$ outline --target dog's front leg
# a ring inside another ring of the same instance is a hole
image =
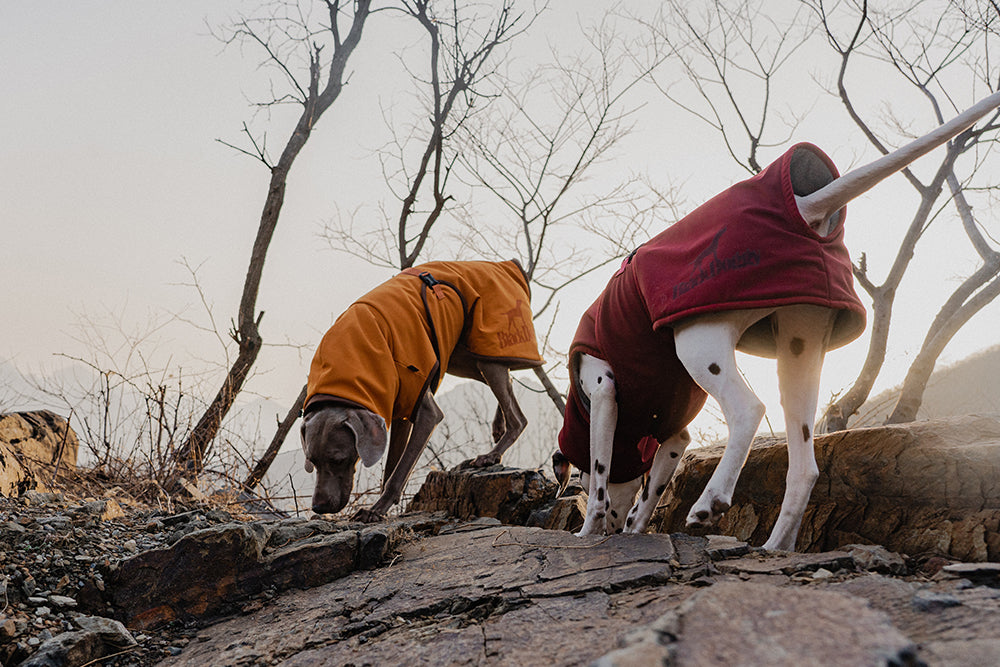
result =
[[[763,545],[765,549],[790,551],[794,549],[802,518],[819,474],[814,452],[813,435],[821,371],[828,337],[832,328],[833,311],[815,306],[803,305],[784,308],[775,315],[775,335],[777,346],[777,367],[780,393],[786,424],[789,466],[786,479],[786,489],[778,519],[767,541]]]
[[[408,479],[434,429],[443,418],[443,414],[429,390],[424,396],[417,410],[407,442],[397,463],[383,486],[381,495],[371,508],[359,511],[353,518],[369,522],[382,518],[390,507],[398,502]]]
[[[413,425],[409,420],[403,419],[394,419],[389,430],[389,436],[388,449],[384,465],[382,484],[383,489],[387,484],[391,473],[395,470],[410,439],[410,435]]]
[[[514,394],[509,369],[505,364],[494,362],[478,361],[478,367],[482,377],[498,401],[498,411],[493,423],[494,448],[489,452],[479,456],[467,464],[473,467],[483,467],[499,463],[503,455],[517,439],[527,426],[527,420],[522,411]]]
[[[767,315],[768,311],[733,311],[725,313],[701,316],[676,328],[675,337],[677,355],[693,379],[710,395],[718,401],[725,417],[729,433],[724,454],[700,497],[695,503],[686,519],[687,525],[709,526],[730,508],[736,483],[747,457],[753,437],[764,415],[764,406],[742,378],[736,363],[735,354],[736,344],[742,334],[752,323]]]
[[[590,398],[590,467],[587,510],[583,527],[576,535],[602,534],[606,531],[605,518],[610,505],[607,488],[612,456],[614,435],[617,422],[618,407],[616,400],[616,386],[610,366],[602,360],[583,354],[580,359],[579,379],[582,391]]]
[[[647,528],[649,521],[679,462],[681,456],[689,444],[691,440],[688,430],[684,428],[681,432],[660,443],[655,455],[648,477],[642,488],[642,494],[631,509],[625,522],[625,533],[642,533]]]

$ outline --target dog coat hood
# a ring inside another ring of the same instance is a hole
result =
[[[521,267],[515,262],[472,262],[431,262],[400,273],[357,300],[335,322],[322,339],[310,366],[305,406],[331,400],[367,408],[391,424],[393,419],[411,418],[425,391],[435,391],[456,346],[464,346],[474,357],[504,362],[515,370],[542,365],[531,316],[529,287]],[[438,351],[436,355],[433,341],[436,337]]]
[[[589,471],[589,408],[579,390],[576,372],[581,352],[605,360],[612,368],[618,390],[618,416],[609,482],[618,483],[634,479],[650,469],[658,442],[677,433],[697,415],[706,397],[675,356],[672,325],[685,318],[704,313],[811,303],[837,311],[828,349],[839,347],[858,337],[865,327],[865,311],[854,289],[851,261],[843,241],[845,209],[838,212],[835,228],[825,237],[816,233],[800,216],[794,197],[809,194],[839,175],[831,160],[813,144],[797,144],[753,178],[735,184],[644,244],[625,260],[598,299],[583,316],[570,349],[571,388],[559,444],[564,454],[581,470]],[[774,358],[775,342],[768,317],[746,331],[737,348],[748,353]]]

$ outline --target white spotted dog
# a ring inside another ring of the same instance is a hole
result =
[[[965,130],[1000,105],[998,92],[920,139],[866,166],[840,177],[832,161],[813,144],[798,143],[760,173],[722,192],[633,252],[582,318],[570,351],[570,391],[559,443],[561,454],[582,471],[581,482],[588,491],[587,515],[579,535],[643,531],[690,440],[686,428],[710,394],[719,403],[728,427],[728,441],[720,462],[686,519],[688,526],[710,526],[730,508],[735,487],[765,408],[742,378],[736,362],[735,350],[775,359],[787,433],[789,466],[780,514],[763,548],[792,551],[818,472],[813,449],[813,430],[824,354],[853,340],[865,329],[865,310],[854,290],[851,260],[843,241],[846,204],[910,162]],[[556,473],[565,484],[570,466],[559,465]]]

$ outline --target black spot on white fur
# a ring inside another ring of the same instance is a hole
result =
[[[790,350],[793,355],[797,356],[801,355],[804,350],[805,346],[804,340],[798,337],[794,337],[790,342]]]
[[[598,377],[597,379],[597,383],[600,384],[601,384],[603,379],[602,377]]]
[[[803,423],[802,430],[804,440],[808,440],[810,437],[810,429],[808,425],[804,424]]]
[[[603,475],[606,470],[605,466],[599,462],[595,462],[595,468],[596,474],[601,475]]]
[[[721,371],[721,370],[718,364],[714,363],[713,363],[709,365],[708,369],[710,373],[714,375],[718,375]]]
[[[599,500],[604,500],[605,494],[605,489],[603,488],[599,488],[597,494],[598,501]]]
[[[672,458],[676,458],[678,457],[678,453],[674,451],[671,451],[670,453],[670,457]]]

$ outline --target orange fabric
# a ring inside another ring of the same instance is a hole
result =
[[[460,344],[477,357],[507,362],[513,370],[541,366],[531,314],[529,286],[518,264],[513,262],[476,262],[431,262],[400,273],[357,300],[336,321],[322,339],[311,363],[305,405],[328,398],[366,408],[383,417],[387,423],[399,418],[411,418],[425,391],[438,389],[430,385],[437,365],[421,292],[420,273],[429,272],[434,279],[454,285],[465,299],[467,318],[460,298],[452,288],[442,284],[427,288],[426,297],[440,349],[441,376],[446,371],[453,351]]]

